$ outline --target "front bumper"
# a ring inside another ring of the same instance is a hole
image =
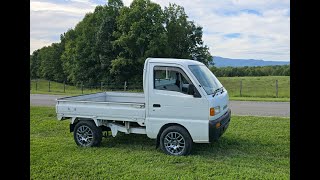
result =
[[[231,119],[231,110],[229,109],[226,113],[219,118],[215,120],[211,121],[209,121],[209,142],[215,141],[218,140],[221,135],[225,132],[228,127],[229,123]],[[221,123],[220,127],[217,128],[216,125],[219,121],[220,125]]]

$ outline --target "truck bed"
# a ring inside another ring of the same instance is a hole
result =
[[[145,98],[143,93],[112,92],[101,92],[103,93],[98,93],[76,96],[66,97],[57,99],[56,110],[57,116],[59,120],[66,118],[78,117],[83,118],[92,118],[106,120],[125,121],[140,122],[144,122],[145,118]]]

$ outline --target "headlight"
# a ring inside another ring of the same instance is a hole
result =
[[[215,114],[219,114],[220,112],[220,106],[216,106],[218,107],[214,107],[215,111]]]

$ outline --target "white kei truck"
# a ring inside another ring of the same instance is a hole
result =
[[[161,150],[167,154],[176,156],[187,155],[191,153],[193,143],[209,143],[218,139],[227,130],[231,117],[231,111],[229,105],[229,97],[227,91],[211,71],[202,63],[194,60],[165,58],[146,58],[143,71],[143,93],[115,92],[105,92],[60,98],[56,100],[56,111],[58,120],[70,119],[70,132],[73,132],[76,144],[81,147],[86,147],[99,146],[102,140],[104,131],[110,132],[114,138],[118,132],[122,132],[126,134],[134,133],[139,134],[145,134],[150,138],[156,140],[156,148],[160,146]]]

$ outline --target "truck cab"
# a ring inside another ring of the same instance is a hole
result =
[[[177,124],[184,127],[189,133],[194,143],[207,143],[218,139],[227,127],[230,120],[230,116],[229,99],[227,91],[209,69],[202,63],[194,60],[176,59],[154,58],[149,58],[145,61],[144,70],[144,88],[147,111],[146,118],[146,129],[148,137],[155,138],[162,129],[169,125]]]
[[[76,143],[80,146],[94,146],[100,144],[102,131],[111,131],[114,137],[118,131],[128,134],[133,133],[145,134],[150,138],[156,140],[156,144],[166,153],[170,155],[186,155],[190,154],[193,143],[209,143],[218,139],[227,130],[231,117],[231,111],[229,107],[229,99],[227,91],[209,69],[202,63],[194,60],[165,58],[149,58],[145,60],[143,72],[143,94],[133,93],[119,93],[114,94],[106,92],[103,94],[73,98],[73,97],[58,99],[56,107],[57,111],[58,119],[62,119],[71,118],[70,132],[76,131],[74,136]],[[85,143],[81,144],[80,141],[86,139],[79,131],[79,126],[88,128],[92,135],[89,145]],[[138,126],[130,126],[130,123],[138,124]],[[75,109],[73,113],[69,112],[70,109]],[[99,104],[95,104],[98,100]]]

